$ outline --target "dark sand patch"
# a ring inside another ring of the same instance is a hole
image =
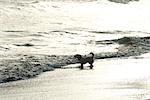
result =
[[[104,53],[100,53],[96,55],[96,58],[99,59],[112,58],[127,57],[134,56],[138,56],[145,53],[148,53],[150,49],[150,37],[123,37],[123,38],[111,40],[97,41],[95,41],[99,44],[101,44],[102,42],[102,44],[106,43],[106,45],[111,44],[118,43],[120,45],[117,49],[116,47],[117,51],[118,52],[113,52],[107,53],[109,52]]]
[[[38,75],[43,72],[48,71],[53,71],[55,67],[56,68],[61,68],[61,66],[64,66],[69,64],[76,63],[76,61],[72,58],[74,57],[68,56],[58,56],[52,55],[50,56],[46,55],[48,56],[40,55],[35,55],[31,56],[27,55],[20,55],[19,59],[15,59],[11,60],[13,59],[4,60],[0,61],[2,62],[1,66],[5,66],[1,69],[0,70],[0,83],[10,82],[11,81],[22,80],[34,77]]]

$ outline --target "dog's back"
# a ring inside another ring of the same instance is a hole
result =
[[[90,54],[83,56],[82,56],[78,54],[73,57],[78,58],[79,62],[80,60],[81,66],[81,70],[83,68],[83,64],[89,63],[90,65],[91,70],[93,68],[94,58],[94,53],[91,52]]]

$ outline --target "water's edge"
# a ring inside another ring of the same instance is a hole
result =
[[[66,66],[66,65],[78,63],[78,62],[74,57],[74,55],[38,55],[40,54],[34,55],[26,55],[18,54],[11,57],[10,58],[10,59],[1,59],[1,61],[0,65],[3,66],[5,66],[0,69],[0,83],[4,83],[18,80],[22,80],[30,78],[35,77],[40,74],[46,71],[52,71],[56,68],[62,68],[62,66]],[[122,38],[110,40],[95,41],[97,45],[98,44],[108,45],[117,44],[119,45],[119,47],[115,49],[118,51],[114,52],[100,52],[95,54],[95,59],[103,59],[114,58],[118,58],[134,56],[138,56],[145,53],[148,53],[150,49],[150,37],[124,37]],[[30,46],[28,45],[22,45],[25,46]],[[14,59],[11,59],[12,57]],[[101,33],[103,32],[98,32]]]

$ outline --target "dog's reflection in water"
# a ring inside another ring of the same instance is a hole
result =
[[[74,57],[78,59],[81,64],[80,69],[83,69],[85,67],[83,65],[87,63],[91,64],[90,65],[90,67],[89,65],[90,69],[93,69],[94,65],[93,67],[94,59],[94,53],[92,51],[90,54],[83,56],[79,54],[76,54]]]

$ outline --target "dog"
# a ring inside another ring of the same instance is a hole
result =
[[[83,65],[87,63],[91,64],[90,65],[90,67],[89,65],[90,69],[93,69],[94,65],[93,67],[94,59],[94,53],[92,51],[91,53],[87,54],[89,55],[83,56],[79,54],[74,55],[74,57],[78,59],[78,60],[81,64],[80,70],[81,69],[85,68],[84,67]]]

